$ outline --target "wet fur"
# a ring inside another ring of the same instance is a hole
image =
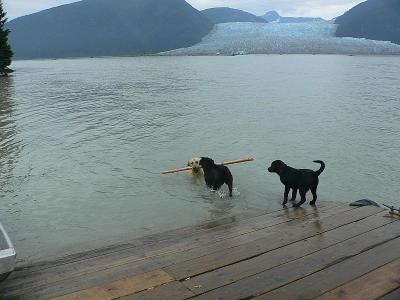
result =
[[[202,159],[198,157],[194,157],[187,162],[187,166],[191,167],[192,169],[191,171],[193,175],[198,176],[204,175],[202,169],[200,165],[200,160]]]
[[[228,167],[221,165],[216,165],[214,161],[211,158],[203,157],[200,160],[200,165],[203,169],[204,174],[204,178],[207,186],[212,188],[217,191],[224,183],[228,185],[229,191],[229,196],[232,197],[233,182],[233,178],[231,173]]]
[[[281,182],[285,185],[284,198],[283,205],[286,205],[288,201],[288,194],[292,188],[292,196],[291,201],[295,201],[297,195],[297,191],[299,191],[302,200],[298,203],[293,204],[293,207],[298,207],[302,205],[306,200],[306,194],[310,189],[314,198],[310,203],[311,205],[315,205],[317,198],[317,189],[319,182],[319,175],[324,171],[325,167],[325,162],[318,160],[313,162],[321,164],[321,168],[317,171],[306,169],[296,169],[286,165],[285,163],[280,160],[275,160],[267,170],[272,173],[277,173],[280,177]]]

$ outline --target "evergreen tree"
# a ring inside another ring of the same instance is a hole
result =
[[[8,42],[8,35],[10,31],[6,29],[5,28],[5,23],[7,22],[6,13],[3,9],[3,5],[1,0],[0,1],[0,76],[6,76],[13,71],[7,67],[11,64],[11,58],[12,60],[13,53],[10,46]]]

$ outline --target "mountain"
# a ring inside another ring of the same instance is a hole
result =
[[[12,20],[5,25],[10,31],[10,43],[15,54],[15,58],[49,58],[95,56],[149,54],[183,47],[187,47],[197,43],[212,29],[213,25],[206,17],[183,0],[85,0],[75,3],[64,5]]]
[[[218,7],[216,8],[212,8],[201,11],[209,20],[215,24],[221,23],[240,22],[266,23],[267,21],[260,17],[258,17],[250,13],[241,10],[224,7]]]
[[[270,11],[268,12],[262,16],[262,18],[269,22],[288,23],[301,23],[316,22],[320,22],[325,21],[324,19],[320,18],[300,17],[284,17],[280,16],[278,12],[274,11]]]
[[[336,33],[336,36],[341,37],[358,37],[370,39],[390,41],[394,43],[400,44],[400,0],[369,0],[354,7],[343,15],[337,18],[335,22],[338,26]]]
[[[275,11],[270,11],[268,12],[264,15],[261,17],[264,18],[266,21],[271,22],[276,22],[280,20],[281,16]]]

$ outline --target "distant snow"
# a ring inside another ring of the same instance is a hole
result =
[[[160,53],[163,55],[228,55],[251,54],[333,54],[364,55],[400,55],[400,46],[389,42],[354,38],[338,38],[333,36],[337,26],[328,22],[314,22],[312,23],[226,23],[215,25],[213,31],[209,34],[199,43],[191,47],[173,50],[168,52]]]

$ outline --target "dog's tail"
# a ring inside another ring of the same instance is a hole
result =
[[[317,160],[313,161],[313,162],[321,164],[321,168],[318,170],[314,172],[317,174],[318,177],[324,170],[325,168],[325,163],[323,161],[319,160]]]

